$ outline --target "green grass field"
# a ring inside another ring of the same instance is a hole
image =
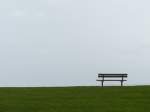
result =
[[[68,87],[48,88],[0,88],[0,112],[149,112],[150,110],[150,86],[138,86],[136,87],[103,87],[105,88],[97,87]]]

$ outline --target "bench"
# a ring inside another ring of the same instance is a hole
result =
[[[121,82],[121,86],[123,86],[123,82],[128,80],[126,80],[126,79],[128,75],[129,74],[124,73],[126,74],[105,74],[99,73],[98,75],[98,79],[95,81],[101,81],[102,87],[103,87],[104,80],[105,81],[120,81]]]

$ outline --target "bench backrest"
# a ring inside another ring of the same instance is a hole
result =
[[[110,77],[114,78],[117,77],[115,78],[119,78],[124,77],[125,78],[129,75],[125,73],[123,74],[104,74],[100,73],[99,72],[98,77],[106,77],[110,78],[108,77],[112,78]]]

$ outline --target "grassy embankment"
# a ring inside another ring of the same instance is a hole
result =
[[[150,86],[138,86],[136,87],[103,87],[105,88],[97,87],[76,87],[45,88],[0,88],[0,112],[149,112],[150,110]]]

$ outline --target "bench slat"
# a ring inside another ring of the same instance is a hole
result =
[[[125,73],[111,73],[113,74],[109,73],[100,73],[98,74],[107,75],[129,75]]]
[[[104,76],[111,75],[118,75],[123,76],[127,76],[127,74],[97,74],[100,75],[106,75]]]
[[[114,78],[119,77],[119,78],[123,77],[127,77],[128,76],[116,75],[105,75],[107,76],[103,75],[99,75],[98,77],[109,77]]]
[[[128,81],[126,80],[104,80],[106,79],[102,80],[97,79],[96,81]]]
[[[98,77],[127,77],[127,74],[98,74]]]

